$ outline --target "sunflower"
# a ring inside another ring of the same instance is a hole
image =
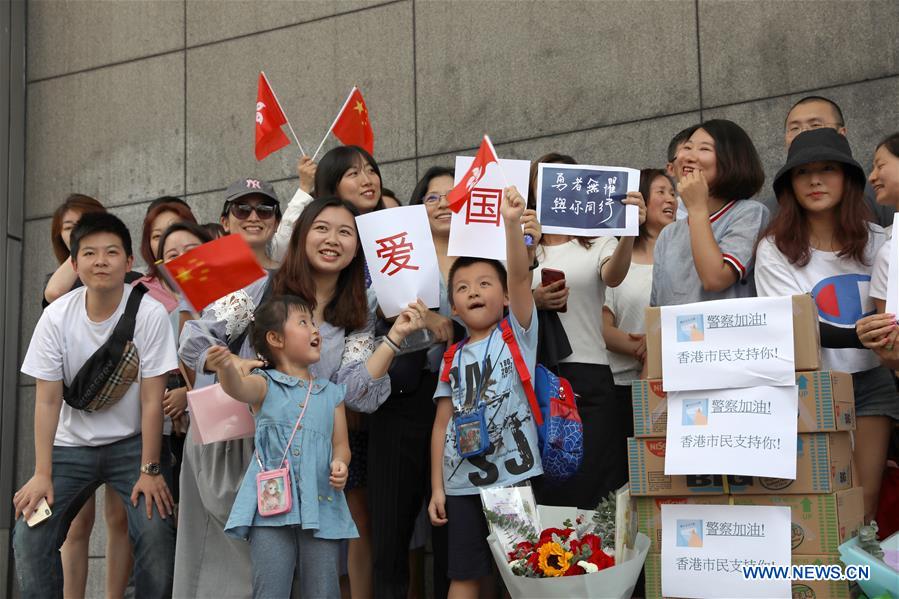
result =
[[[542,544],[539,548],[539,566],[546,576],[556,577],[557,576],[563,576],[570,566],[570,560],[573,556],[572,552],[568,551],[559,544],[554,542]]]

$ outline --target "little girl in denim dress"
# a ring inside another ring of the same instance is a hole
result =
[[[255,455],[242,482],[225,529],[226,534],[249,541],[253,578],[253,597],[289,597],[293,588],[299,588],[302,598],[339,597],[338,569],[340,540],[359,536],[349,511],[343,491],[347,481],[350,453],[344,406],[345,386],[310,376],[309,365],[319,361],[321,340],[308,305],[296,296],[279,296],[262,305],[256,312],[250,331],[254,347],[272,368],[258,369],[242,377],[226,348],[215,346],[208,351],[206,365],[217,372],[223,390],[235,399],[250,404],[256,416]],[[285,489],[283,478],[264,478],[286,464],[289,475]],[[261,515],[260,509],[266,513],[280,506],[283,511],[274,515]]]

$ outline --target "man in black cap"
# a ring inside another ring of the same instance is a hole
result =
[[[847,133],[843,112],[836,102],[823,96],[810,95],[802,98],[792,106],[785,119],[785,150],[789,150],[792,141],[802,132],[826,127],[833,129],[845,137]],[[872,213],[872,221],[884,227],[892,226],[894,209],[884,206],[879,206],[876,202],[871,186],[866,183],[865,192],[865,200]],[[773,217],[778,210],[777,199],[772,197],[761,200],[769,209]]]

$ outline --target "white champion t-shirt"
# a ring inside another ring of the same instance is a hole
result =
[[[81,367],[109,337],[123,312],[132,289],[130,285],[125,285],[121,302],[112,316],[101,322],[93,322],[88,317],[85,304],[86,288],[80,287],[59,298],[45,309],[34,330],[21,370],[25,374],[41,380],[71,382]],[[139,378],[118,402],[108,409],[90,413],[75,409],[63,401],[54,445],[75,447],[106,445],[129,437],[141,432],[140,384]],[[175,341],[168,314],[162,304],[148,296],[144,296],[138,310],[133,341],[140,359],[140,377],[152,377],[161,375],[178,368]]]

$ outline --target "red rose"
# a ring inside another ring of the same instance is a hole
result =
[[[563,575],[564,576],[580,575],[585,574],[585,570],[580,566],[576,564],[572,564],[569,568]]]
[[[527,564],[531,567],[534,572],[538,573],[542,573],[542,570],[539,565],[539,552],[535,551],[528,555],[526,559]]]
[[[508,554],[510,560],[515,560],[524,558],[528,556],[528,554],[534,551],[534,546],[531,542],[527,541],[523,541],[514,546],[513,550]]]
[[[547,528],[541,532],[538,543],[538,547],[548,542],[552,542],[552,535],[554,534],[560,537],[561,540],[565,541],[574,530],[570,528],[563,529],[553,528]]]

